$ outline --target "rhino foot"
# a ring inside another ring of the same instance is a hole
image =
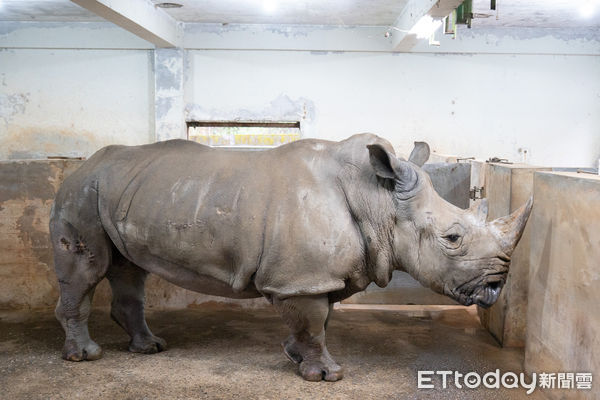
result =
[[[284,352],[288,359],[296,364],[300,364],[299,371],[303,378],[309,381],[319,381],[323,380],[330,381],[336,381],[343,378],[343,368],[334,361],[326,350],[319,359],[313,360],[314,354],[309,347],[297,341],[293,335],[290,335],[282,344]],[[308,357],[305,361],[302,352],[308,353]]]
[[[326,347],[325,338],[326,334],[325,327],[331,309],[328,296],[324,295],[290,297],[282,300],[275,297],[273,301],[274,306],[280,311],[284,320],[290,328],[292,333],[282,344],[285,355],[293,362],[299,365],[299,373],[305,380],[312,381],[336,381],[343,378],[343,368],[333,360]]]
[[[129,347],[129,351],[131,352],[147,354],[152,354],[160,352],[166,350],[167,346],[166,341],[159,337],[152,335],[153,336],[141,337],[137,337],[131,340]]]
[[[320,381],[323,379],[326,381],[337,381],[343,378],[343,368],[332,360],[321,356],[321,360],[305,360],[300,363],[299,372],[305,380],[312,381]]]
[[[102,348],[98,344],[91,340],[90,340],[84,344],[79,343],[74,340],[66,340],[63,350],[62,358],[69,361],[81,361],[86,360],[90,361],[100,359],[103,353]]]

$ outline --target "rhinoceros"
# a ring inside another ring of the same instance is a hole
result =
[[[138,146],[111,145],[100,150],[64,181],[58,193],[51,213],[50,228],[60,295],[55,313],[66,334],[62,357],[72,361],[100,359],[102,348],[91,339],[87,327],[94,287],[106,276],[113,292],[111,316],[130,336],[129,351],[154,354],[167,348],[164,340],[152,334],[144,318],[144,281],[151,272],[178,286],[202,293],[233,298],[265,297],[280,314],[292,333],[282,344],[288,358],[299,365],[300,376],[311,381],[342,379],[343,371],[326,349],[325,334],[332,304],[366,288],[372,281],[384,288],[395,270],[405,270],[422,284],[465,305],[477,304],[486,308],[495,302],[505,281],[512,253],[522,234],[532,206],[532,200],[508,216],[486,223],[487,206],[484,202],[464,211],[444,201],[434,190],[427,174],[420,167],[428,156],[420,145],[407,161],[396,157],[391,143],[373,134],[359,134],[339,142],[305,139],[264,151],[235,151],[213,148],[189,141],[173,140]]]

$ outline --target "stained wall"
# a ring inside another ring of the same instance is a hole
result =
[[[83,161],[67,160],[29,160],[25,161],[0,161],[0,309],[34,309],[54,307],[59,296],[57,279],[54,270],[53,254],[48,226],[51,209],[55,194],[65,178],[79,167]],[[241,304],[245,307],[252,307],[266,304],[266,300],[262,299],[240,301],[199,294],[175,286],[151,274],[147,282],[146,299],[148,308],[184,308],[210,301],[215,301]],[[107,281],[103,280],[98,286],[94,298],[94,305],[99,307],[111,305],[111,294]]]
[[[184,135],[185,120],[300,120],[304,136],[337,140],[358,132],[371,131],[391,140],[401,155],[409,154],[413,140],[426,140],[437,154],[457,154],[485,159],[494,156],[550,166],[592,166],[600,156],[600,96],[600,40],[597,33],[554,31],[462,31],[455,41],[444,36],[441,47],[418,46],[412,53],[390,53],[384,27],[193,27],[186,27],[185,50],[155,52],[149,44],[109,23],[22,23],[4,23],[0,29],[0,160],[41,159],[51,156],[87,157],[105,144],[140,144]],[[47,219],[52,196],[49,191],[40,196],[27,184],[44,186],[49,179],[55,187],[69,169],[50,163],[39,174],[19,173],[21,189],[31,191],[0,203],[1,273],[6,282],[2,306],[47,306],[55,301],[56,295],[47,240]],[[175,290],[156,281],[157,290],[149,292],[149,303],[182,306],[200,301],[195,294]],[[100,288],[96,298],[107,303],[107,290]],[[11,296],[12,291],[22,297],[21,303]],[[0,185],[6,193],[7,174]]]
[[[154,141],[154,94],[153,57],[152,52],[145,50],[114,50],[36,49],[0,49],[0,160],[15,159],[44,159],[48,156],[88,157],[101,147],[110,144],[140,144]]]

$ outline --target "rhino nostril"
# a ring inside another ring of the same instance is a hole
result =
[[[497,258],[504,262],[509,263],[510,263],[511,260],[509,256],[504,255],[500,255],[498,256],[497,257]]]

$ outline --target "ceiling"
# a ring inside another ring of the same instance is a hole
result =
[[[164,10],[176,19],[185,22],[218,23],[281,24],[335,25],[342,26],[364,25],[371,26],[387,26],[392,25],[408,0],[167,0],[182,3],[183,8]],[[600,27],[600,0],[497,0],[497,11],[490,10],[490,0],[473,0],[473,11],[480,15],[491,15],[486,18],[476,18],[473,22],[473,28],[498,26],[507,27],[571,28],[592,27]],[[0,21],[103,21],[101,18],[67,0],[0,0]],[[163,0],[151,0],[156,4]]]
[[[600,0],[497,0],[497,10],[490,10],[490,0],[473,0],[473,13],[491,15],[486,18],[475,18],[472,24],[473,28],[498,26],[507,27],[571,28],[594,27],[600,27]]]
[[[187,22],[224,23],[288,24],[327,25],[376,25],[387,26],[392,25],[408,1],[407,0],[244,0],[178,0],[184,7],[177,9],[164,9],[176,19]],[[153,0],[157,4],[160,0]]]
[[[83,22],[100,21],[104,20],[95,14],[67,0],[0,0],[0,20],[9,21],[79,21]]]

